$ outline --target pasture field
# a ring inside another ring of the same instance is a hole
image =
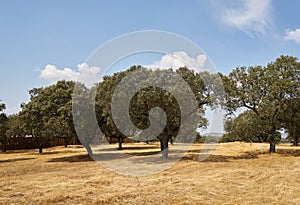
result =
[[[300,204],[300,147],[293,147],[288,144],[277,145],[277,154],[268,154],[268,144],[248,143],[235,142],[218,144],[215,151],[204,161],[199,161],[198,156],[203,144],[195,144],[189,152],[178,162],[168,169],[153,175],[136,177],[121,175],[104,168],[89,157],[81,146],[57,147],[44,149],[44,154],[38,154],[36,150],[27,150],[9,151],[5,154],[0,154],[0,204]],[[158,144],[124,144],[125,152],[144,152],[144,148],[159,149]],[[127,146],[132,148],[126,151]],[[137,154],[132,157],[139,157]]]

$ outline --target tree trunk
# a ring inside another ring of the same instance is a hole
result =
[[[42,154],[43,153],[43,149],[42,144],[39,144],[38,148],[39,150],[39,154]]]
[[[275,140],[270,140],[270,144],[269,153],[275,153],[276,151],[276,145],[274,141]]]
[[[67,148],[68,143],[67,142],[67,138],[65,138],[64,143],[64,147]]]
[[[7,151],[6,146],[6,140],[2,140],[2,153],[6,153],[6,149]]]
[[[112,137],[109,137],[109,144],[112,144]]]
[[[269,153],[275,153],[276,151],[276,145],[275,141],[276,131],[276,127],[274,126],[272,126],[271,132],[269,134],[269,142],[270,144]]]
[[[162,138],[164,139],[160,140],[161,149],[162,155],[162,159],[167,159],[168,157],[168,139],[166,138]]]
[[[122,147],[123,139],[124,138],[120,137],[118,139],[119,143],[119,145],[118,149],[121,150],[122,150]]]
[[[293,140],[293,146],[298,146],[298,141],[299,141],[298,137],[294,137]]]

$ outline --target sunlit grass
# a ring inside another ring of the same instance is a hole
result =
[[[185,157],[171,168],[157,174],[143,177],[133,177],[119,175],[104,168],[87,156],[85,151],[82,147],[72,146],[68,148],[58,147],[45,149],[43,154],[37,154],[37,150],[10,151],[6,154],[0,154],[0,204],[299,204],[300,198],[300,180],[299,176],[300,170],[300,148],[296,148],[287,144],[277,146],[278,153],[268,154],[268,144],[246,143],[230,143],[218,144],[215,151],[205,161],[199,162],[198,158],[202,145],[196,143]],[[142,147],[147,145],[141,144],[124,144],[124,148],[129,147],[125,152],[142,153],[139,155],[132,155],[139,158],[143,153]],[[152,144],[148,150],[155,150],[156,145]]]

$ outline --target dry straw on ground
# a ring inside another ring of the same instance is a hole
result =
[[[268,144],[242,143],[230,143],[218,144],[216,149],[209,158],[202,162],[198,162],[198,154],[201,149],[201,144],[194,145],[191,151],[180,161],[169,169],[154,175],[139,177],[122,176],[103,168],[87,156],[83,148],[76,146],[71,146],[67,148],[58,147],[46,149],[44,154],[36,154],[36,150],[10,151],[6,154],[0,154],[0,204],[300,204],[300,148],[296,148],[289,145],[279,145],[277,154],[267,154]],[[129,146],[153,146],[155,145],[131,144],[125,144],[124,147]],[[144,149],[138,149],[141,153]]]

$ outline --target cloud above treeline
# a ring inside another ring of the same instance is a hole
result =
[[[199,55],[195,58],[190,57],[186,52],[182,51],[178,51],[171,54],[166,54],[158,61],[148,65],[145,65],[145,67],[153,69],[159,68],[162,69],[166,69],[170,68],[177,69],[184,66],[194,70],[198,72],[203,71],[203,68],[206,62],[207,58],[205,54],[201,54]]]
[[[52,83],[56,82],[60,80],[77,80],[79,73],[74,70],[73,70],[70,68],[65,68],[61,70],[56,67],[55,65],[49,64],[45,66],[45,67],[42,71],[41,69],[40,77],[41,77]]]
[[[52,64],[49,64],[44,67],[44,69],[40,70],[40,77],[46,80],[52,84],[60,80],[68,80],[72,81],[81,82],[90,87],[95,83],[101,80],[100,76],[101,72],[101,68],[94,66],[89,66],[87,63],[77,64],[77,69],[67,68],[60,69],[56,66]],[[205,54],[200,54],[195,59],[186,54],[187,53],[182,51],[178,51],[171,54],[166,54],[162,56],[162,58],[158,61],[148,65],[143,66],[152,69],[160,68],[161,69],[166,69],[170,68],[177,69],[185,66],[198,72],[203,71],[203,68],[206,62],[207,58]]]
[[[77,64],[77,68],[76,70],[69,68],[58,69],[55,65],[49,64],[45,66],[45,68],[40,71],[40,77],[46,80],[52,84],[60,80],[78,81],[90,86],[99,81],[100,68],[94,66],[92,67],[91,68],[87,63]]]

